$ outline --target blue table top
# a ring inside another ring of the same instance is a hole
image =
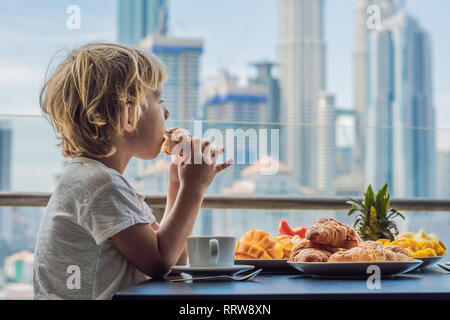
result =
[[[366,279],[319,278],[303,274],[263,274],[258,276],[250,281],[238,282],[234,281],[170,282],[170,279],[179,278],[183,276],[170,276],[163,280],[150,280],[116,293],[112,299],[187,300],[221,300],[225,299],[244,300],[254,299],[265,300],[340,299],[450,299],[450,275],[438,267],[434,266],[419,272],[412,272],[391,277],[381,278],[380,289],[369,289]]]

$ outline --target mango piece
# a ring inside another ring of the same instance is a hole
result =
[[[437,256],[436,252],[434,249],[430,248],[426,248],[426,249],[419,250],[413,253],[412,256],[414,258],[421,258],[428,257]]]
[[[280,235],[273,238],[278,242],[278,243],[281,247],[283,251],[283,254],[282,259],[289,259],[291,251],[294,245],[294,243],[291,236],[286,235]]]
[[[251,230],[247,232],[237,244],[236,246],[235,259],[248,259],[249,256],[252,259],[279,259],[283,258],[284,253],[283,248],[277,241],[266,232],[258,230]]]

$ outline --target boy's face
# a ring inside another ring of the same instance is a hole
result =
[[[138,158],[146,160],[154,159],[160,152],[163,141],[163,136],[166,129],[165,123],[169,116],[169,112],[166,107],[162,95],[162,89],[160,84],[157,89],[148,93],[147,98],[149,105],[143,113],[142,116],[137,125],[136,131],[129,136],[129,147],[131,147],[133,151],[133,155]]]

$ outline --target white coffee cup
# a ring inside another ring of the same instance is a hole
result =
[[[192,267],[217,267],[234,266],[234,261],[236,242],[236,238],[229,236],[191,236],[187,238],[187,242],[189,258],[189,265]]]

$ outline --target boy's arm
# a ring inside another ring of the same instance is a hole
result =
[[[176,162],[171,162],[169,169],[169,183],[167,197],[166,206],[161,223],[165,220],[169,213],[171,211],[176,199],[180,185],[180,181],[178,175],[178,166]]]
[[[180,188],[177,198],[173,206],[172,212],[167,216],[167,222],[161,225],[156,232],[149,224],[136,224],[122,231],[111,237],[112,242],[125,257],[141,271],[146,274],[153,277],[164,277],[170,269],[170,267],[176,264],[185,249],[185,240],[192,230],[203,199],[203,192],[197,192]]]
[[[123,254],[128,261],[145,274],[154,277],[163,277],[170,271],[170,267],[176,264],[186,247],[186,239],[191,233],[201,206],[206,188],[210,185],[216,174],[233,164],[230,160],[225,163],[219,164],[202,162],[201,164],[194,164],[194,159],[198,156],[203,157],[202,153],[209,143],[208,141],[202,143],[202,139],[196,138],[192,143],[191,161],[179,163],[180,182],[181,181],[177,196],[170,213],[164,217],[164,221],[156,232],[150,224],[139,223],[117,233],[110,238],[119,251]],[[218,150],[212,150],[211,155],[217,154]]]
[[[186,265],[188,260],[188,254],[187,245],[186,245],[177,262],[176,261],[176,265]],[[159,229],[160,225],[156,222],[155,222],[150,226],[154,229],[153,230],[157,231]]]
[[[180,185],[178,174],[178,166],[177,161],[173,161],[175,162],[171,162],[169,169],[169,182],[167,198],[165,210],[162,218],[160,223],[164,222],[171,211],[176,199]],[[183,265],[187,264],[187,260],[188,254],[187,249],[187,245],[186,245],[177,262],[176,265]],[[159,224],[155,222],[152,226],[156,232],[159,228]]]

